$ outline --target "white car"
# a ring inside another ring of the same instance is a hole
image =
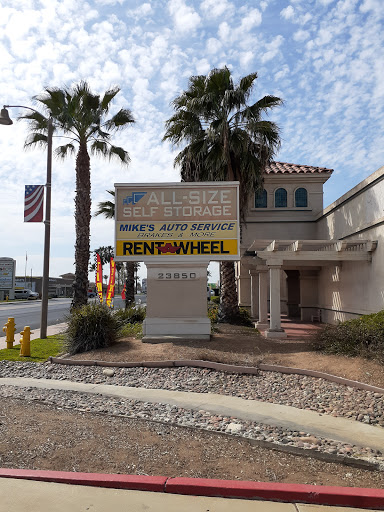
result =
[[[39,298],[39,294],[38,293],[28,289],[24,289],[22,290],[15,290],[15,299],[23,299],[34,300]]]

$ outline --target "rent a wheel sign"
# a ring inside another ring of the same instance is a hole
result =
[[[146,262],[199,260],[203,261],[212,260],[218,261],[239,259],[239,191],[237,182],[203,182],[195,183],[115,184],[116,213],[115,218],[115,256],[117,261],[142,261]]]

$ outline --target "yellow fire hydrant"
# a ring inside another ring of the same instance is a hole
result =
[[[23,331],[20,332],[21,336],[20,337],[20,356],[23,356],[30,357],[30,339],[31,331],[29,326],[25,326]]]
[[[6,337],[7,349],[12,349],[13,347],[15,331],[16,331],[15,326],[15,322],[14,317],[9,317],[7,323],[3,326],[3,331],[6,332]]]

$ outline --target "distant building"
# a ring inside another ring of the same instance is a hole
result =
[[[76,274],[71,273],[66,273],[57,278],[49,277],[48,293],[49,297],[64,297],[71,298],[73,293],[72,286]],[[36,292],[41,296],[42,292],[42,276],[15,276],[15,289],[26,288]],[[95,288],[95,284],[90,282],[88,287],[93,290]]]

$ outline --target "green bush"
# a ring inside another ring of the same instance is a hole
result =
[[[217,304],[217,306],[220,302],[220,297],[218,296],[212,296],[210,299],[212,303]]]
[[[253,326],[250,316],[249,311],[244,308],[239,308],[239,315],[234,319],[233,324],[238,325]],[[213,304],[208,304],[208,317],[211,321],[213,325],[219,321],[219,305]]]
[[[341,354],[349,356],[361,356],[370,359],[376,359],[384,363],[384,310],[377,313],[369,315],[365,315],[359,318],[343,322],[336,325],[326,325],[319,330],[314,338],[313,345],[315,349],[330,354]]]
[[[250,314],[248,310],[244,308],[240,308],[240,317],[241,325],[254,327],[253,326],[253,323],[252,323]]]
[[[132,337],[137,339],[141,339],[143,336],[143,332],[142,323],[127,323],[122,326],[119,332],[119,336],[123,338],[128,337]]]
[[[213,324],[217,323],[218,319],[218,305],[208,303],[208,310],[207,315],[211,322],[211,324]]]
[[[71,314],[67,319],[68,326],[66,333],[66,348],[70,354],[74,354],[88,351],[107,347],[116,342],[120,327],[116,318],[112,311],[106,305],[100,304],[96,303],[90,303],[79,308],[73,310]]]
[[[129,324],[142,323],[145,318],[146,314],[146,308],[141,306],[138,307],[132,306],[127,309],[120,309],[115,311],[114,316],[118,323],[119,327],[123,327],[124,325]]]

